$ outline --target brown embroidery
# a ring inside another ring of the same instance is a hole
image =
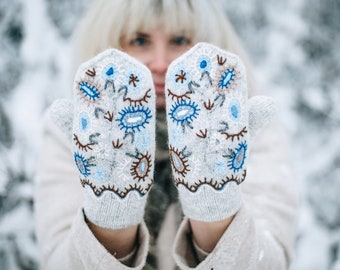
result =
[[[96,76],[96,72],[94,68],[93,67],[91,71],[89,68],[86,72],[86,76],[87,75],[91,77],[95,77]]]
[[[244,134],[248,132],[245,126],[239,133],[235,134],[231,134],[227,132],[222,132],[220,133],[226,135],[226,139],[230,139],[230,137],[233,142],[235,138],[238,140],[243,137],[244,137]]]
[[[208,103],[204,102],[204,107],[208,110],[210,110],[214,107],[214,103],[211,103],[211,101],[209,98]]]
[[[219,65],[224,65],[226,62],[227,58],[223,58],[222,56],[217,55],[217,60]]]
[[[196,133],[197,137],[202,138],[206,138],[207,136],[207,129],[203,130],[205,131],[201,130],[200,129],[200,133]]]
[[[188,91],[182,95],[177,95],[173,93],[169,88],[168,90],[168,96],[171,96],[172,100],[176,99],[178,101],[186,98],[189,99],[191,98],[188,95],[192,93],[189,91]]]
[[[204,185],[208,185],[212,187],[216,190],[222,190],[227,183],[231,182],[235,182],[238,184],[240,184],[245,180],[246,176],[246,170],[243,170],[241,177],[237,177],[233,175],[232,176],[222,180],[218,182],[216,180],[204,178],[203,180],[199,180],[192,185],[189,185],[184,179],[176,178],[174,180],[174,184],[175,184],[177,188],[179,185],[183,185],[185,187],[191,192],[196,192],[199,188],[200,186]]]
[[[123,142],[122,144],[118,138],[116,142],[112,141],[112,146],[116,149],[118,149],[122,147],[123,146]]]
[[[141,99],[135,100],[134,100],[130,98],[124,98],[123,101],[128,101],[130,102],[130,106],[137,106],[137,104],[141,105],[142,107],[143,103],[143,102],[148,103],[147,99],[152,97],[151,96],[150,94],[149,96],[149,94],[151,90],[150,88]]]
[[[150,189],[153,184],[153,179],[147,186],[144,190],[139,186],[137,184],[131,185],[130,183],[129,187],[125,188],[125,190],[120,190],[113,185],[109,185],[107,186],[103,185],[99,188],[95,186],[92,182],[87,179],[80,179],[81,185],[85,188],[86,185],[90,187],[96,196],[100,196],[104,191],[110,191],[114,193],[123,199],[127,196],[129,192],[133,191],[137,191],[141,196],[144,196]]]
[[[186,74],[182,69],[180,73],[181,74],[176,74],[175,77],[176,75],[176,80],[175,80],[176,82],[181,81],[181,83],[185,83],[183,82],[186,81]]]
[[[73,134],[73,140],[75,141],[76,147],[77,145],[79,149],[87,152],[89,150],[93,150],[92,146],[96,143],[91,143],[93,142],[86,144],[82,144],[79,140],[77,135],[75,134]]]
[[[150,173],[152,164],[151,159],[151,155],[147,153],[145,155],[143,154],[138,154],[140,155],[136,158],[137,160],[133,162],[130,170],[131,174],[135,180],[140,181],[145,181],[145,179],[149,174]]]
[[[108,110],[104,116],[105,119],[111,122],[113,121],[114,115],[114,114],[109,111]]]
[[[180,150],[176,149],[170,145],[170,161],[175,172],[182,175],[183,177],[188,173],[186,172],[190,171],[188,167],[190,166],[187,164],[188,160],[184,157],[183,152],[184,151],[178,151]]]
[[[131,74],[129,78],[129,85],[133,84],[134,88],[135,87],[137,86],[137,82],[139,82],[139,81],[138,77],[133,74]]]

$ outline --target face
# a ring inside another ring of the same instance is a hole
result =
[[[157,96],[157,101],[156,103],[157,109],[165,109],[165,103],[164,90],[166,72],[168,67],[171,62],[189,49],[192,45],[190,40],[185,36],[181,34],[172,34],[166,33],[162,28],[158,28],[149,32],[142,32],[136,33],[136,35],[129,40],[122,40],[121,45],[123,51],[134,57],[146,65],[151,70]]]

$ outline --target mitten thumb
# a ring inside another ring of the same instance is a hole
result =
[[[49,116],[52,120],[62,131],[71,142],[72,138],[73,116],[73,105],[71,100],[65,99],[59,99],[55,101],[54,101],[48,110],[48,114]]]
[[[258,133],[266,124],[270,123],[275,116],[277,112],[277,107],[276,103],[273,98],[266,96],[254,96],[248,100],[249,116],[249,129],[250,135],[251,137],[255,137]]]

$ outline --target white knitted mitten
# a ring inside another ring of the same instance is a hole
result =
[[[246,167],[249,150],[249,134],[254,134],[271,116],[274,111],[274,103],[269,97],[257,97],[248,101],[248,94],[246,74],[244,65],[237,56],[206,43],[199,43],[171,64],[168,69],[166,80],[166,105],[168,128],[170,157],[173,173],[174,183],[177,187],[184,214],[191,219],[209,222],[222,220],[235,214],[241,206],[241,194],[240,185],[246,178]]]
[[[155,93],[151,73],[145,66],[126,54],[117,50],[111,49],[101,53],[78,68],[74,83],[74,98],[73,102],[65,100],[56,101],[51,107],[50,112],[53,119],[69,136],[72,143],[72,148],[75,165],[79,173],[81,183],[85,190],[84,212],[90,221],[102,227],[115,229],[128,227],[142,222],[148,192],[153,184],[153,179],[155,148]]]

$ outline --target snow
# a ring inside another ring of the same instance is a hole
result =
[[[296,256],[290,270],[307,270],[340,269],[340,200],[338,195],[340,188],[340,108],[338,104],[340,100],[340,58],[338,33],[340,26],[338,11],[340,1],[294,0],[285,1],[263,0],[256,0],[244,2],[229,0],[226,9],[255,66],[256,75],[263,88],[278,101],[280,109],[279,118],[290,137],[293,150],[292,161],[301,198],[301,205],[296,244]],[[0,199],[0,264],[2,269],[37,269],[38,251],[34,234],[33,201],[35,167],[39,151],[41,123],[43,112],[54,99],[70,96],[71,75],[71,32],[88,1],[46,0],[1,0],[0,5]]]

